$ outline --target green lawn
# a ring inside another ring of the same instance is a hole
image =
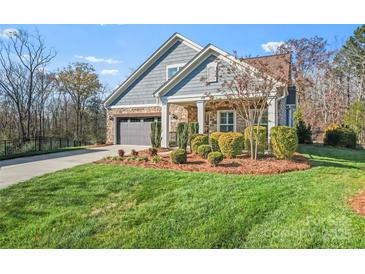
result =
[[[349,198],[365,187],[365,152],[361,150],[353,150],[326,148],[319,146],[304,146],[299,149],[312,159],[316,167],[306,171],[267,176],[233,176],[178,171],[158,170],[117,166],[89,164],[37,178],[0,191],[0,247],[7,248],[361,248],[365,247],[365,218],[355,214],[347,204]]]

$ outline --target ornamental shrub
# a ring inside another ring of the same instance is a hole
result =
[[[188,123],[182,122],[181,122],[177,124],[177,143],[179,148],[186,150],[186,149],[188,142],[189,132],[188,127]]]
[[[295,127],[293,128],[285,126],[276,126],[271,128],[270,140],[271,144],[272,151],[274,155],[277,159],[290,159],[293,155],[297,147],[298,143],[298,138]]]
[[[198,122],[192,122],[188,123],[188,131],[189,137],[190,137],[195,134],[198,134],[199,129],[199,125]]]
[[[151,129],[150,136],[151,144],[153,148],[157,148],[161,147],[161,122],[156,121],[151,123]]]
[[[307,126],[304,121],[300,120],[299,120],[296,126],[296,128],[298,139],[298,143],[301,144],[312,144],[312,135],[311,126],[309,125]]]
[[[158,154],[158,150],[155,148],[149,148],[148,151],[149,156],[151,156],[152,157],[157,155]]]
[[[191,150],[196,153],[198,152],[198,147],[202,145],[208,145],[209,143],[209,139],[207,135],[203,134],[196,134],[192,136],[191,143]]]
[[[122,149],[119,149],[118,152],[119,157],[124,157],[125,153],[126,152]]]
[[[227,132],[222,134],[219,138],[218,142],[220,150],[225,157],[229,158],[233,158],[242,153],[244,140],[243,134],[235,132]]]
[[[157,155],[156,155],[151,158],[151,162],[157,164],[155,163],[160,163],[162,161],[162,157],[161,157]]]
[[[265,126],[259,126],[258,136],[258,151],[257,149],[258,154],[264,154],[265,149],[267,145],[267,130]],[[250,132],[250,127],[246,127],[244,131],[244,147],[248,152],[248,154],[251,154]],[[257,128],[258,126],[254,126],[252,127],[253,133],[253,145],[255,148],[256,144],[256,136]]]
[[[201,157],[206,159],[208,155],[212,150],[213,149],[209,146],[211,145],[200,145],[198,148],[198,153]]]
[[[325,129],[324,144],[327,145],[344,147],[349,148],[356,148],[356,133],[352,129],[334,124],[335,125],[331,125]]]
[[[218,166],[219,163],[222,162],[223,158],[223,154],[221,152],[215,151],[217,152],[210,152],[208,155],[208,161],[211,165],[212,166]]]
[[[187,138],[189,138],[188,142],[189,142],[190,151],[192,151],[192,139],[198,134],[199,130],[199,124],[196,122],[191,122],[189,123],[188,124],[188,133],[189,137]]]
[[[134,156],[138,156],[139,152],[134,149],[131,150],[131,155]]]
[[[185,150],[180,148],[173,151],[171,152],[170,156],[172,163],[178,164],[182,164],[186,163],[187,159],[187,155]]]
[[[218,142],[219,138],[223,133],[224,132],[213,132],[210,136],[209,142],[212,149],[212,151],[220,151]]]

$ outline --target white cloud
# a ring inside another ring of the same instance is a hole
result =
[[[94,56],[86,56],[76,55],[75,57],[79,59],[82,59],[92,63],[99,63],[116,64],[121,62],[118,60],[113,59],[109,58],[109,59],[102,58],[98,58]]]
[[[3,38],[9,38],[15,35],[19,34],[19,30],[14,28],[9,28],[2,30],[0,33],[0,37]]]
[[[113,76],[118,74],[119,72],[119,70],[117,69],[105,69],[101,71],[101,74],[104,75],[109,75]]]
[[[278,48],[279,47],[285,43],[283,41],[273,42],[275,41],[271,41],[261,45],[262,49],[266,52],[275,52]]]

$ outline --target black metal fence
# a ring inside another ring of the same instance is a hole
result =
[[[68,138],[52,137],[35,137],[37,138],[24,139],[0,140],[0,159],[8,158],[19,155],[26,154],[33,152],[48,151],[60,149],[68,147],[74,147],[88,145],[89,143],[82,141],[73,140]]]

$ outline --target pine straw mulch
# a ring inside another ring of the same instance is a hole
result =
[[[365,191],[363,191],[358,194],[358,195],[353,198],[349,200],[350,205],[355,212],[360,215],[365,216]]]
[[[186,164],[175,164],[171,163],[170,157],[164,153],[160,155],[161,159],[160,163],[153,163],[149,160],[152,159],[146,153],[146,151],[140,151],[139,156],[148,156],[148,160],[149,161],[134,161],[126,160],[131,156],[124,157],[123,160],[103,159],[94,163],[111,164],[133,166],[158,169],[163,169],[180,170],[198,172],[205,172],[227,174],[274,174],[287,172],[304,170],[309,169],[311,165],[308,159],[302,155],[296,153],[292,160],[278,160],[270,156],[265,156],[256,161],[249,159],[248,156],[244,156],[234,159],[225,159],[216,167],[210,166],[206,159],[203,159],[199,156],[192,153],[188,155]]]

